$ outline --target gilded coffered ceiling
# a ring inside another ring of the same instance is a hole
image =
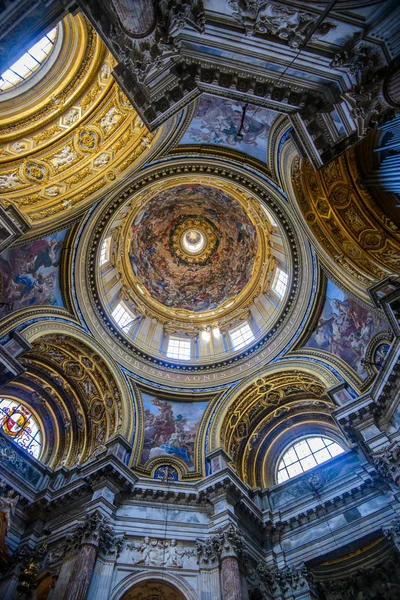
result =
[[[314,171],[308,160],[297,156],[292,163],[292,183],[297,202],[297,206],[318,248],[322,250],[322,255],[334,273],[339,265],[339,274],[347,286],[362,297],[367,298],[366,290],[374,281],[398,273],[400,269],[400,231],[378,206],[362,183],[356,160],[355,152],[353,150],[333,161],[319,171]]]
[[[115,82],[111,74],[114,64],[113,59],[91,26],[81,14],[75,17],[67,16],[58,26],[58,49],[54,48],[55,57],[50,56],[47,75],[36,83],[33,76],[31,88],[25,84],[18,94],[18,87],[0,96],[0,194],[4,204],[14,203],[35,228],[35,232],[57,219],[57,226],[71,218],[91,203],[135,165],[140,163],[157,144],[155,138],[160,139],[163,133],[149,134],[129,102]]]

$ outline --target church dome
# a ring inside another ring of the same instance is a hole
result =
[[[287,320],[300,323],[310,299],[312,276],[310,259],[307,248],[297,237],[302,235],[287,213],[285,201],[268,182],[255,179],[252,173],[239,172],[234,164],[222,171],[212,159],[204,176],[204,157],[190,161],[173,158],[145,170],[92,214],[84,232],[84,244],[78,244],[80,259],[77,275],[79,293],[92,299],[94,310],[87,313],[87,326],[107,341],[129,370],[142,369],[142,363],[151,364],[152,374],[156,377],[155,367],[175,373],[205,371],[228,369],[232,378],[237,376],[237,364],[242,376],[244,369],[254,369],[277,354],[299,329],[285,328]],[[300,290],[299,281],[307,276],[307,285]],[[87,277],[81,271],[87,268]]]
[[[182,309],[196,313],[218,308],[242,292],[251,279],[258,248],[257,231],[251,220],[241,206],[233,197],[214,187],[198,184],[173,186],[155,195],[137,214],[132,224],[129,258],[134,275],[154,300],[167,307],[174,309]]]

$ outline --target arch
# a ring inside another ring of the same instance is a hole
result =
[[[225,395],[216,410],[210,428],[209,445],[208,452],[221,447],[226,451],[242,480],[252,487],[266,488],[275,485],[273,467],[283,447],[294,437],[308,433],[330,432],[342,445],[346,444],[332,416],[335,405],[326,391],[340,381],[340,377],[335,375],[325,366],[305,360],[288,358],[263,369],[256,378],[249,378],[238,385]]]
[[[208,451],[215,450],[221,446],[221,437],[223,424],[226,423],[228,413],[238,397],[250,386],[261,379],[265,380],[278,374],[303,373],[308,376],[314,377],[326,390],[342,382],[341,378],[333,373],[328,367],[305,359],[296,357],[295,359],[285,359],[269,365],[261,369],[254,375],[243,380],[237,385],[232,388],[224,397],[222,401],[217,407],[213,415],[208,439],[209,447]]]
[[[11,383],[5,388],[4,393],[19,397],[31,405],[30,399],[36,397],[37,410],[45,429],[46,445],[43,455],[43,463],[55,468],[61,464],[69,466],[87,461],[94,453],[104,448],[104,444],[114,436],[119,435],[131,440],[133,428],[133,416],[134,410],[129,388],[117,364],[99,345],[95,340],[71,322],[49,320],[28,326],[23,332],[24,337],[32,343],[32,349],[22,357],[21,361],[28,370],[16,381]]]
[[[198,596],[194,590],[184,578],[169,572],[152,571],[151,570],[144,572],[142,571],[130,574],[123,579],[115,588],[111,594],[110,600],[135,600],[135,596],[128,593],[136,588],[139,591],[141,585],[147,583],[163,584],[173,590],[176,595],[171,597],[167,596],[166,600],[198,600]]]
[[[123,415],[123,420],[120,431],[118,433],[127,439],[131,438],[133,431],[133,406],[129,389],[125,380],[117,364],[108,352],[102,347],[98,343],[94,338],[86,333],[71,320],[70,323],[64,321],[47,320],[47,321],[33,324],[24,329],[22,333],[23,337],[31,343],[50,335],[55,335],[70,336],[71,338],[81,342],[94,352],[99,355],[111,372],[119,390]]]

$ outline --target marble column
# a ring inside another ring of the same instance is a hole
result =
[[[81,547],[77,556],[72,573],[70,578],[69,583],[64,595],[63,600],[85,600],[88,591],[95,565],[97,554],[97,545],[86,543],[81,546]]]
[[[222,584],[223,600],[243,600],[239,567],[237,556],[224,556],[221,561],[221,574]]]

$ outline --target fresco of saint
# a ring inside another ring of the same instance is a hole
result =
[[[27,245],[7,250],[0,256],[0,291],[1,295],[0,308],[0,318],[13,311],[33,305],[63,305],[58,279],[61,252],[66,231],[62,231],[42,239],[34,241]]]
[[[184,461],[191,471],[194,467],[194,453],[197,431],[204,411],[207,406],[207,402],[195,402],[191,403],[163,400],[154,397],[144,393],[142,394],[144,409],[145,421],[144,442],[141,460],[141,465],[153,458],[161,456],[173,456]]]
[[[308,347],[321,349],[336,355],[349,364],[363,379],[367,375],[362,362],[368,345],[376,333],[381,330],[387,329],[387,323],[376,316],[349,297],[332,282],[328,281],[325,301],[322,314],[314,331],[305,346]]]

